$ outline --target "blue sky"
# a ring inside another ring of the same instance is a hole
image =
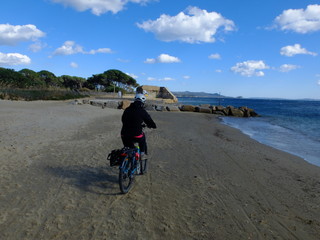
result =
[[[267,1],[247,0],[242,1],[232,0],[217,1],[213,0],[186,0],[182,1],[162,0],[57,0],[3,0],[1,4],[0,25],[0,66],[17,70],[28,68],[35,71],[46,70],[53,72],[56,76],[67,75],[77,76],[86,78],[110,69],[118,69],[132,76],[142,85],[166,86],[173,91],[202,91],[236,97],[279,97],[292,99],[309,98],[320,99],[320,1],[292,0],[271,0]]]

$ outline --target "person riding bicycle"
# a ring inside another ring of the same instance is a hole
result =
[[[142,124],[145,123],[148,128],[155,128],[157,127],[155,123],[151,117],[144,108],[144,104],[146,100],[145,94],[139,93],[135,94],[135,101],[127,108],[125,110],[122,116],[122,123],[123,125],[121,131],[121,136],[124,147],[128,147],[133,148],[136,141],[139,145],[142,158],[146,158],[147,150],[146,138],[144,133],[142,129],[143,128]]]

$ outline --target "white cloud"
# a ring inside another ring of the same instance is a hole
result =
[[[304,48],[302,48],[300,44],[295,44],[291,46],[290,45],[288,46],[282,47],[280,51],[280,54],[286,56],[291,57],[298,54],[303,54],[315,56],[317,55],[317,53],[311,52]]]
[[[170,77],[166,77],[162,79],[159,80],[164,81],[172,81],[176,79]]]
[[[70,55],[80,53],[84,53],[82,46],[78,45],[73,41],[66,41],[63,46],[60,47],[54,51],[54,55]]]
[[[130,73],[126,73],[127,75],[135,79],[139,78],[138,77],[137,75]]]
[[[191,77],[187,75],[183,76],[184,79],[190,79]]]
[[[221,58],[220,54],[219,54],[215,53],[217,54],[212,54],[207,58],[212,59],[221,59]]]
[[[162,54],[160,55],[156,58],[149,58],[145,60],[145,63],[151,64],[158,63],[178,63],[182,61],[178,58],[173,56],[171,56],[167,54]]]
[[[71,62],[70,65],[72,68],[78,68],[78,64],[74,62]]]
[[[112,53],[112,50],[109,48],[100,48],[96,50],[92,50],[88,53],[90,54],[103,53]]]
[[[37,39],[45,36],[45,33],[39,30],[36,26],[31,24],[25,25],[16,25],[4,24],[0,24],[0,45],[8,45],[12,46],[17,44],[21,42],[32,41],[36,41]]]
[[[308,5],[306,9],[289,9],[282,12],[282,14],[277,17],[276,18],[274,22],[275,22],[276,27],[280,28],[280,29],[285,31],[290,30],[299,33],[303,34],[311,32],[319,31],[320,29],[320,5],[314,4],[316,5]]]
[[[159,79],[152,77],[148,77],[147,80],[150,81],[173,81],[176,79],[169,77],[159,78]]]
[[[280,66],[280,71],[283,72],[287,72],[300,68],[300,66],[296,65],[288,64],[284,64]]]
[[[224,72],[220,69],[216,69],[215,72],[220,73]]]
[[[38,52],[40,51],[48,45],[44,43],[38,41],[38,42],[35,43],[30,45],[29,47],[29,51],[30,50],[33,52]]]
[[[205,10],[202,10],[197,7],[189,7],[185,12],[181,12],[175,16],[171,16],[164,14],[154,21],[150,20],[137,24],[138,27],[143,29],[147,32],[151,32],[155,34],[156,38],[162,41],[170,42],[171,41],[180,41],[190,43],[196,43],[205,42],[210,43],[215,42],[215,35],[220,28],[222,28],[226,31],[233,31],[235,28],[234,22],[225,18],[220,14],[215,12],[209,12]]]
[[[26,65],[31,63],[31,59],[28,56],[17,53],[1,53],[0,51],[0,66],[4,66],[21,65]]]
[[[93,14],[98,16],[107,12],[117,13],[122,10],[123,10],[125,5],[130,2],[143,4],[153,0],[52,0],[52,1],[57,3],[61,3],[66,6],[70,6],[74,8],[78,11],[83,11],[90,10]]]
[[[73,41],[66,41],[62,46],[58,48],[54,51],[53,55],[71,55],[80,53],[83,54],[89,54],[106,53],[112,53],[112,50],[108,48],[100,48],[96,50],[91,50],[88,52],[84,51],[82,46],[81,46],[77,44]]]
[[[151,58],[147,58],[144,62],[144,63],[151,64],[156,63],[156,59]]]
[[[317,84],[320,86],[320,80],[318,80]]]
[[[116,60],[123,63],[127,63],[131,61],[128,59],[123,59],[119,58]]]
[[[262,70],[269,69],[270,67],[266,65],[263,61],[259,61],[249,60],[251,61],[246,61],[241,63],[237,63],[236,65],[231,68],[231,71],[241,74],[243,76],[249,76],[247,77],[256,76],[260,77],[264,76],[264,72],[260,70]]]

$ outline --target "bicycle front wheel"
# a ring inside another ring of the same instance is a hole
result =
[[[122,163],[122,164],[119,169],[119,181],[120,191],[125,194],[126,193],[129,191],[132,186],[134,178],[134,174],[132,174],[133,167],[132,160],[131,160],[127,157],[125,157],[125,158]]]

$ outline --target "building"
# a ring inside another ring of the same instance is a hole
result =
[[[152,86],[148,85],[144,85],[143,84],[142,89],[147,91],[149,96],[148,97],[152,99],[153,98],[160,98],[171,101],[172,102],[178,102],[178,100],[175,95],[170,92],[170,90],[165,87]]]

